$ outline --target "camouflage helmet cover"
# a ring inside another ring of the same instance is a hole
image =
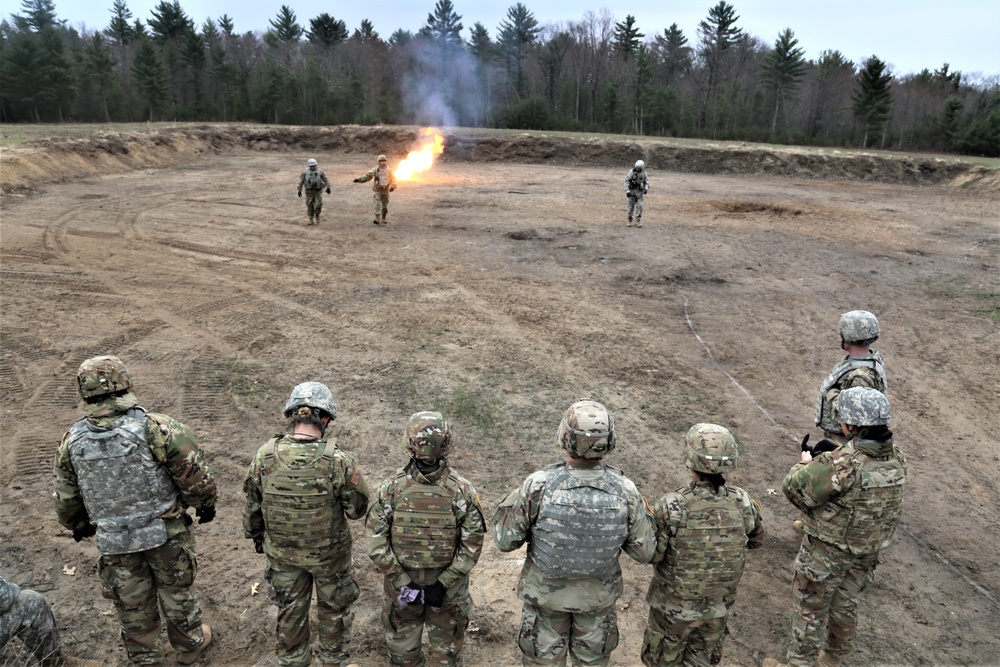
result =
[[[307,166],[312,167],[317,166],[318,162],[314,159],[310,158],[307,162]]]
[[[382,161],[387,161],[387,159],[386,155],[382,154],[381,154],[377,157],[377,161],[381,162]]]
[[[871,340],[877,339],[880,335],[879,322],[873,313],[863,310],[854,310],[842,314],[839,321],[839,331],[844,340],[849,342]]]
[[[78,396],[82,399],[92,399],[107,395],[113,395],[131,390],[132,384],[130,376],[122,360],[116,356],[105,355],[86,359],[79,367],[77,373],[77,388]]]
[[[407,422],[404,432],[404,446],[408,454],[413,458],[429,463],[435,463],[441,459],[449,456],[453,449],[453,440],[449,425],[442,413],[434,411],[422,411],[413,414]]]
[[[707,423],[700,423],[691,427],[686,436],[686,445],[685,464],[690,470],[702,473],[717,474],[724,474],[733,470],[738,466],[738,446],[733,436],[729,430],[721,426]]]
[[[328,387],[320,382],[311,381],[302,383],[294,387],[283,409],[283,416],[292,418],[292,413],[302,407],[309,407],[327,414],[331,420],[336,418],[337,412],[332,393]]]
[[[840,392],[836,400],[836,408],[840,421],[847,424],[857,426],[864,426],[887,425],[891,417],[891,410],[887,397],[881,391],[868,387],[856,387],[846,389]]]
[[[566,411],[557,431],[557,443],[574,458],[603,458],[615,448],[616,441],[614,420],[605,406],[593,400],[585,399],[572,404]]]

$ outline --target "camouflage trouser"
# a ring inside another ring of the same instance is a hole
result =
[[[421,646],[423,628],[427,628],[428,646],[426,663],[434,667],[456,666],[462,664],[462,653],[471,605],[467,579],[461,580],[449,589],[444,603],[439,607],[417,604],[411,604],[400,610],[396,602],[399,593],[386,578],[383,583],[384,595],[381,619],[384,625],[390,665],[394,667],[419,667],[425,664]]]
[[[0,614],[0,648],[4,647],[14,637],[18,637],[39,662],[54,655],[59,651],[59,634],[50,604],[44,596],[32,590],[20,590],[19,594],[16,586],[0,579],[0,586],[7,588],[0,597],[12,600],[13,604],[10,609]]]
[[[270,599],[278,608],[276,653],[280,665],[287,667],[309,666],[313,657],[310,641],[309,614],[313,590],[315,586],[317,602],[317,625],[318,640],[316,654],[321,663],[337,664],[348,661],[353,617],[350,607],[360,594],[360,589],[353,577],[353,568],[349,562],[345,570],[335,571],[329,566],[302,568],[269,559],[266,568]]]
[[[549,610],[524,601],[518,642],[522,655],[522,666],[555,665],[563,666],[567,664],[567,655],[571,655],[575,665],[602,666],[609,664],[611,654],[619,642],[616,607],[590,612],[579,613]]]
[[[632,221],[634,217],[637,221],[641,221],[643,210],[643,194],[641,193],[630,193],[627,195],[628,203],[628,220]]]
[[[381,223],[386,221],[387,212],[388,210],[389,194],[388,190],[381,191],[377,190],[373,190],[374,216],[374,220]]]
[[[322,209],[322,190],[318,189],[314,190],[310,189],[306,189],[305,194],[307,210],[310,219],[317,218],[319,217]]]
[[[878,559],[878,554],[854,556],[805,534],[794,566],[793,593],[792,639],[787,655],[789,665],[796,667],[812,667],[820,649],[839,659],[851,651],[857,628],[857,600],[860,594],[874,578],[874,572]]]
[[[165,653],[160,637],[160,614],[161,610],[171,645],[180,652],[190,652],[200,645],[204,639],[201,626],[201,612],[197,598],[192,588],[197,572],[194,536],[189,526],[184,531],[170,538],[160,547],[132,554],[102,555],[98,565],[104,597],[114,601],[121,630],[122,640],[132,664],[155,664],[163,660]]]
[[[708,667],[719,662],[726,628],[726,617],[721,617],[692,621],[678,621],[661,611],[651,608],[645,632],[641,657],[643,664],[649,667]]]

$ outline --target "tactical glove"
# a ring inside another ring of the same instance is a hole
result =
[[[411,604],[424,604],[424,590],[418,585],[412,583],[409,585],[405,585],[400,588],[397,600],[397,605],[399,609],[403,609]]]
[[[800,445],[802,452],[812,452],[812,448],[808,447],[808,442],[811,435],[807,433],[803,438]]]
[[[435,583],[423,589],[424,595],[424,600],[426,604],[432,607],[440,607],[443,603],[446,592],[444,585],[439,582],[435,582]]]
[[[389,192],[393,192],[396,188],[396,186],[397,185],[393,184],[389,186]]]
[[[819,441],[813,449],[814,454],[818,454],[824,452],[828,452],[833,451],[839,448],[839,445],[832,441],[827,439],[823,439]]]
[[[325,191],[327,195],[331,194],[331,188],[329,187],[327,187]]]
[[[257,541],[259,540],[254,540],[254,549],[257,554],[264,554],[264,545],[263,540]]]
[[[216,517],[216,508],[213,506],[209,507],[205,507],[196,509],[196,515],[199,519],[198,523],[203,524],[211,522]]]
[[[302,196],[302,192],[300,191],[298,191],[297,194],[300,199]]]
[[[85,527],[73,531],[73,538],[76,542],[80,542],[82,540],[96,535],[96,525],[88,523]]]
[[[355,183],[361,183],[360,178],[357,178],[353,179],[354,184]]]

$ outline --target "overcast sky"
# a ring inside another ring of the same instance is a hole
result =
[[[933,3],[916,0],[845,0],[818,2],[807,0],[730,0],[740,18],[736,25],[771,46],[782,29],[791,28],[809,60],[817,57],[822,50],[838,50],[857,64],[873,54],[889,65],[896,76],[940,68],[945,63],[966,74],[1000,75],[1000,0],[954,0]],[[344,22],[352,33],[366,17],[385,40],[397,29],[419,31],[434,8],[437,0],[375,0],[371,2],[307,2],[303,0],[179,0],[182,10],[200,26],[207,19],[229,14],[238,33],[265,31],[285,3],[295,12],[299,24],[307,28],[309,19],[325,12]],[[628,13],[635,16],[639,30],[651,38],[675,22],[693,44],[698,41],[697,27],[718,0],[643,0],[626,9],[612,10],[616,21],[622,21]],[[541,26],[582,20],[587,10],[599,14],[608,3],[601,0],[521,0]],[[463,24],[462,38],[468,41],[470,27],[480,21],[494,38],[514,0],[451,0]],[[104,29],[110,21],[113,0],[55,0],[56,15],[76,28]],[[160,0],[125,0],[134,18],[147,22]],[[20,10],[19,0],[3,0],[0,11],[5,17]]]

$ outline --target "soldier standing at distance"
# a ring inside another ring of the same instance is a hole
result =
[[[786,498],[803,511],[804,535],[794,566],[792,637],[787,653],[787,667],[837,667],[843,657],[851,651],[857,630],[857,601],[860,594],[873,579],[880,552],[888,546],[901,516],[906,465],[902,452],[895,447],[889,427],[890,405],[884,394],[873,388],[852,388],[841,391],[835,403],[842,430],[850,439],[844,447],[812,457],[809,452],[801,452],[801,461],[792,467],[782,483]],[[783,667],[777,660],[766,658],[762,667]]]
[[[271,600],[278,608],[276,654],[282,667],[306,667],[311,664],[309,617],[313,587],[317,597],[318,660],[325,667],[339,666],[348,660],[353,614],[350,608],[361,592],[353,577],[352,540],[347,519],[360,519],[365,513],[369,495],[367,483],[351,455],[338,449],[335,439],[324,440],[324,432],[337,413],[329,387],[318,382],[305,382],[294,387],[282,413],[291,421],[292,435],[275,435],[259,449],[243,481],[246,500],[243,516],[244,536],[253,540],[257,552],[266,554],[266,575]]]
[[[425,664],[421,648],[422,631],[426,625],[429,646],[426,663],[434,667],[460,665],[470,609],[469,575],[481,555],[485,532],[485,525],[478,494],[470,482],[456,473],[449,465],[448,457],[455,445],[447,420],[438,412],[426,411],[413,414],[405,426],[404,445],[411,460],[392,477],[381,484],[366,518],[367,551],[375,566],[383,574],[384,592],[382,615],[390,663],[394,667],[417,667]]]
[[[307,209],[310,225],[319,224],[322,207],[322,193],[325,188],[326,194],[332,193],[329,182],[323,171],[318,168],[318,162],[311,158],[307,162],[307,167],[300,176],[297,191],[298,197],[301,198],[305,188]]]
[[[210,626],[201,622],[201,611],[193,587],[197,568],[192,521],[185,509],[193,505],[202,524],[215,518],[216,486],[191,430],[165,414],[148,413],[137,404],[129,374],[119,357],[101,356],[83,361],[77,373],[77,390],[86,416],[77,421],[61,441],[54,463],[54,503],[59,522],[72,532],[76,542],[96,534],[100,558],[98,565],[104,596],[114,601],[126,651],[132,665],[160,664],[166,654],[160,640],[161,611],[171,645],[179,651],[178,663],[194,664],[213,640]]]
[[[664,496],[653,506],[657,530],[657,544],[653,577],[647,596],[650,608],[641,659],[647,667],[718,664],[721,658],[728,611],[735,601],[737,586],[742,576],[747,550],[760,547],[765,532],[761,522],[759,505],[742,488],[727,485],[724,475],[738,466],[737,442],[726,428],[701,422],[687,432],[685,463],[693,475],[690,484]]]
[[[377,166],[371,169],[362,176],[353,180],[354,183],[363,183],[373,179],[374,225],[388,224],[387,217],[389,194],[396,189],[396,183],[394,175],[387,165],[387,159],[385,155],[379,155],[377,159]]]
[[[632,226],[634,216],[636,227],[642,227],[641,222],[644,204],[644,196],[648,191],[648,179],[643,160],[638,160],[626,176],[624,186],[628,202],[628,227]]]
[[[521,625],[518,641],[523,665],[566,665],[568,653],[578,665],[606,666],[619,641],[615,603],[624,589],[619,559],[621,549],[641,564],[650,562],[656,552],[655,530],[650,509],[632,481],[619,470],[601,461],[615,446],[614,421],[604,406],[594,401],[582,400],[568,407],[557,431],[557,442],[567,453],[565,460],[530,475],[500,503],[494,515],[492,536],[500,551],[509,552],[529,543],[517,590],[523,602]]]

